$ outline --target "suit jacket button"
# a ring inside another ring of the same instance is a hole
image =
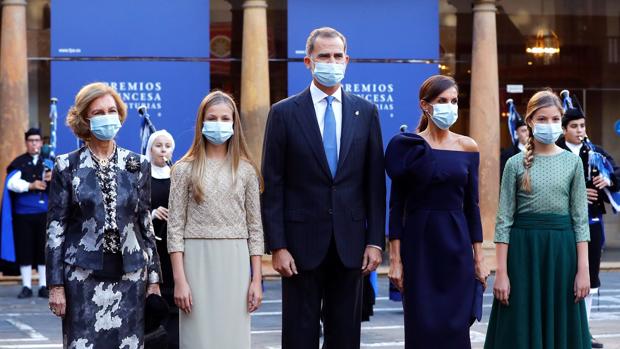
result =
[[[333,214],[333,210],[332,209],[328,209],[328,212],[331,216]]]

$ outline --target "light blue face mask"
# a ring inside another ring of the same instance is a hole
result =
[[[92,134],[98,139],[104,141],[108,141],[114,138],[121,127],[119,116],[116,114],[110,114],[106,115],[94,116],[90,119],[90,129]]]
[[[561,125],[561,123],[557,123],[545,124],[534,124],[533,135],[535,139],[541,143],[546,144],[554,144],[563,132]]]
[[[327,87],[332,87],[336,85],[341,82],[344,78],[346,69],[346,64],[342,63],[328,63],[314,62],[315,66],[314,68],[313,75],[320,84]]]
[[[233,122],[215,121],[204,121],[203,124],[202,133],[207,140],[211,143],[218,145],[225,143],[234,133],[233,128]]]
[[[458,118],[458,104],[446,103],[442,103],[433,105],[433,113],[431,119],[437,127],[443,130],[446,130],[452,126],[456,122]]]

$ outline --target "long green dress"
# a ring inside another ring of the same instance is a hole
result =
[[[513,348],[526,349],[591,349],[591,344],[584,302],[574,303],[574,283],[577,267],[576,242],[589,241],[587,198],[582,163],[577,156],[567,151],[552,155],[536,155],[530,168],[530,175],[532,190],[529,194],[521,189],[521,179],[524,172],[523,151],[508,160],[502,177],[499,208],[496,221],[495,242],[509,244],[508,251],[507,270],[511,288],[508,307],[494,299],[484,349],[509,349]]]

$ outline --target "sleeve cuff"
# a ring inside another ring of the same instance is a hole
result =
[[[170,254],[175,252],[179,252],[184,253],[184,246],[182,245],[170,245],[169,243],[168,248],[168,253]]]
[[[494,243],[500,243],[509,244],[509,237],[499,236],[496,235],[495,240],[494,238]]]
[[[383,251],[383,249],[379,246],[371,244],[368,244],[367,247],[370,247],[378,249],[379,251]]]

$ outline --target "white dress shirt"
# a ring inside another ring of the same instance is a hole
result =
[[[327,102],[326,98],[328,95],[322,91],[315,85],[313,80],[310,87],[310,91],[321,136],[323,136],[325,112],[327,107]],[[336,126],[337,148],[337,153],[340,154],[340,144],[342,125],[342,89],[340,88],[332,95],[335,99],[332,102],[332,106],[335,118]]]
[[[30,183],[25,180],[21,178],[21,171],[17,171],[11,176],[7,182],[7,188],[11,191],[17,193],[24,193],[29,191],[29,187]],[[31,156],[33,157],[32,162],[35,166],[38,161],[39,156],[40,155],[36,154]]]
[[[571,151],[573,153],[577,155],[580,155],[580,150],[582,146],[582,143],[576,144],[571,143],[567,141],[566,140],[566,145]]]

